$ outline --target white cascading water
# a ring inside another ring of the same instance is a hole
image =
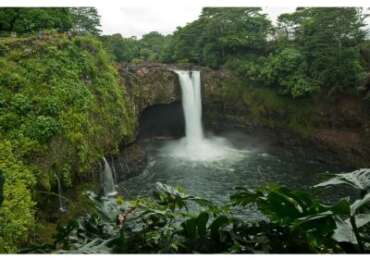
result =
[[[220,137],[206,138],[204,136],[202,124],[202,112],[201,89],[200,71],[189,71],[175,70],[175,72],[179,77],[180,84],[182,92],[182,101],[185,120],[185,130],[186,136],[179,141],[171,143],[164,148],[166,152],[174,156],[185,160],[198,161],[211,161],[223,159],[225,158],[229,150],[229,145],[225,139]]]
[[[202,117],[201,89],[200,86],[200,71],[175,71],[179,76],[180,83],[182,92],[182,102],[185,119],[185,125],[186,139],[189,145],[195,145],[202,142],[203,138]]]
[[[56,173],[55,175],[57,182],[58,192],[59,206],[59,210],[62,212],[66,212],[67,210],[65,206],[64,205],[62,195],[62,188],[60,179],[58,175]]]
[[[103,187],[103,191],[105,196],[113,196],[117,194],[117,192],[115,188],[115,184],[114,182],[112,170],[108,162],[105,157],[103,157],[104,167],[102,174]]]

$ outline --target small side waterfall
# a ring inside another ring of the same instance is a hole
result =
[[[104,167],[102,174],[103,192],[105,196],[113,196],[117,194],[117,192],[115,188],[115,184],[114,182],[112,170],[108,162],[105,157],[103,157]]]
[[[57,182],[58,192],[59,206],[59,210],[62,212],[66,212],[67,210],[64,204],[62,196],[63,190],[62,192],[62,187],[60,179],[58,175],[56,173],[55,176]]]
[[[113,157],[111,157],[111,162],[112,166],[111,169],[112,167],[113,180],[115,184],[115,187],[118,182],[118,179],[116,170],[115,163]]]

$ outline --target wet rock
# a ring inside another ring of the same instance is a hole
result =
[[[181,99],[181,91],[178,78],[177,76],[170,68],[163,65],[145,64],[140,65],[121,65],[119,68],[120,75],[123,82],[124,90],[128,95],[136,117],[139,118],[142,112],[151,105],[168,104]]]
[[[112,158],[112,166],[116,180],[116,182],[121,182],[129,178],[137,175],[141,173],[145,168],[147,164],[148,159],[147,154],[143,146],[139,143],[134,143],[129,146],[125,147],[121,150],[119,154]]]

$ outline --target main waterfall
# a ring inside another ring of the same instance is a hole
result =
[[[180,83],[182,92],[182,102],[185,119],[185,125],[186,139],[189,145],[195,145],[202,142],[204,134],[203,135],[202,120],[202,107],[201,98],[200,75],[200,71],[175,71],[179,76]]]
[[[197,161],[211,161],[223,159],[227,155],[230,150],[230,146],[224,138],[219,137],[205,138],[202,125],[202,110],[201,87],[200,71],[191,71],[175,70],[175,72],[179,77],[182,95],[182,102],[185,120],[185,130],[186,136],[179,141],[173,142],[168,145],[163,149],[172,156],[186,160]]]

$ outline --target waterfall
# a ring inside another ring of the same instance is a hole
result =
[[[189,71],[175,70],[175,72],[179,77],[182,95],[182,102],[185,120],[185,138],[178,141],[168,143],[163,149],[163,152],[168,153],[172,156],[186,160],[197,161],[216,161],[225,158],[230,153],[231,146],[226,139],[219,137],[205,138],[202,125],[202,105],[200,71]]]
[[[174,71],[178,74],[180,82],[182,94],[182,102],[184,113],[186,130],[185,128],[187,144],[194,145],[199,144],[203,140],[202,115],[201,91],[200,78],[200,71]]]
[[[62,195],[62,187],[60,179],[58,175],[56,173],[55,175],[57,183],[58,191],[59,206],[59,210],[62,212],[66,212],[67,210],[65,206],[64,205]]]
[[[115,158],[111,157],[111,161],[112,167],[111,165],[113,176],[113,180],[115,184],[119,183],[118,182],[118,179],[115,165],[114,160],[114,159]],[[118,185],[114,185],[116,186]]]
[[[115,185],[113,177],[112,170],[108,162],[105,157],[103,157],[104,167],[102,174],[103,190],[104,195],[107,196],[112,196],[116,194],[118,194],[117,193],[115,189]]]

